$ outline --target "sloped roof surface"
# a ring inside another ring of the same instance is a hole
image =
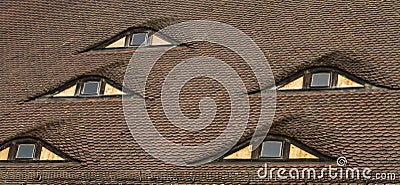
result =
[[[400,59],[400,3],[384,1],[304,1],[300,2],[284,1],[187,1],[61,1],[57,2],[41,1],[20,2],[3,0],[0,5],[0,141],[4,142],[17,137],[38,137],[75,159],[77,163],[61,164],[30,164],[24,165],[0,164],[0,179],[0,183],[7,182],[23,183],[18,173],[26,174],[29,182],[54,183],[66,182],[75,183],[146,183],[150,182],[179,183],[266,183],[257,178],[257,170],[265,164],[261,163],[231,164],[209,164],[192,167],[178,167],[163,163],[147,154],[135,141],[126,124],[120,98],[89,100],[51,100],[39,101],[34,98],[45,94],[80,76],[99,74],[122,85],[125,71],[134,50],[97,52],[92,51],[82,52],[132,27],[148,27],[159,29],[174,23],[190,20],[211,20],[229,24],[249,35],[264,53],[277,83],[308,67],[327,66],[341,69],[371,84],[383,88],[375,91],[331,92],[319,92],[278,94],[275,119],[270,132],[291,137],[331,157],[346,156],[350,166],[371,167],[375,171],[400,173]],[[215,56],[233,66],[244,80],[249,93],[260,90],[252,74],[239,56],[225,48],[205,43],[198,43],[190,47],[182,46],[168,51],[154,68],[147,87],[152,90],[145,99],[158,130],[166,137],[188,145],[202,143],[218,136],[229,120],[226,96],[215,89],[224,89],[216,84],[208,84],[196,79],[187,85],[189,90],[184,91],[183,113],[195,117],[199,114],[198,102],[209,90],[219,106],[219,114],[211,125],[201,132],[196,133],[184,132],[170,125],[161,108],[160,93],[160,83],[171,68],[188,58],[196,56]],[[259,114],[259,94],[251,94],[252,110],[249,123],[244,136],[249,135],[254,131]],[[326,167],[327,163],[277,163],[269,167]],[[74,175],[56,178],[45,173],[57,173],[58,169]],[[139,97],[131,101],[145,101]],[[29,171],[38,172],[29,176]]]

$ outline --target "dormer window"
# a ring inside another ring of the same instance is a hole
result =
[[[335,69],[325,68],[315,68],[313,69],[309,69],[302,72],[292,77],[289,82],[283,83],[282,85],[278,85],[278,90],[296,90],[329,89],[335,89],[354,88],[358,88],[365,87],[361,81],[347,75],[341,74],[343,73]]]
[[[316,151],[297,141],[287,137],[283,136],[272,135],[268,135],[261,145],[254,149],[252,145],[250,145],[249,141],[243,143],[235,147],[222,158],[221,161],[282,161],[286,162],[295,161],[327,161],[332,159]]]
[[[113,38],[109,40],[104,42],[98,46],[95,47],[94,50],[113,49],[133,48],[141,46],[142,44],[146,47],[157,46],[168,46],[173,45],[174,41],[161,33],[154,34],[157,33],[153,30],[146,28],[134,28],[136,29],[131,29],[122,33],[119,34]]]
[[[8,142],[0,146],[0,162],[31,162],[50,161],[54,161],[65,162],[70,160],[66,155],[59,151],[58,151],[48,144],[40,140],[35,139],[31,138],[22,138],[20,139],[16,139]]]
[[[99,77],[94,76],[92,77],[85,77],[77,80],[71,83],[65,87],[58,91],[57,91],[51,95],[48,96],[56,98],[83,97],[87,98],[91,97],[95,97],[110,96],[122,95],[127,94],[121,90],[123,89],[118,88],[110,84],[114,84],[114,83],[106,79]]]
[[[53,99],[64,100],[87,99],[102,99],[119,98],[124,95],[132,97],[141,97],[140,95],[128,89],[121,87],[123,86],[108,79],[98,76],[85,76],[66,83],[58,88],[36,98],[34,100],[44,100]]]

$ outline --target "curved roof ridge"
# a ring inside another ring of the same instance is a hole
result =
[[[115,79],[112,75],[107,75],[106,71],[109,69],[119,65],[120,62],[112,62],[110,63],[91,70],[83,72],[84,73],[72,75],[69,79],[61,80],[51,86],[47,87],[44,87],[41,91],[30,96],[27,96],[25,100],[21,100],[26,102],[32,100],[38,97],[45,95],[62,86],[66,84],[67,83],[74,81],[82,77],[87,76],[98,76],[109,79],[113,82],[117,83],[118,85],[122,86],[122,84],[119,79]]]
[[[40,131],[44,130],[49,127],[58,125],[68,122],[64,119],[60,119],[58,120],[50,120],[43,123],[35,124],[25,129],[15,133],[7,137],[3,138],[0,139],[0,142],[4,143],[3,142],[11,140],[16,138],[23,137],[30,137],[33,135],[30,135],[36,131]],[[42,139],[44,138],[39,138]]]
[[[160,17],[158,18],[153,18],[146,21],[141,24],[140,23],[141,27],[148,27],[156,30],[160,30],[166,27],[176,23],[181,22],[181,21],[176,18],[172,17]]]

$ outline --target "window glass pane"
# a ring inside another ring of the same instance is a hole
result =
[[[35,145],[33,144],[20,144],[19,146],[18,144],[18,149],[17,151],[16,158],[33,158],[34,151],[35,149]]]
[[[84,82],[83,88],[81,94],[86,95],[97,95],[99,94],[99,90],[100,82],[96,81],[91,81],[87,82]]]
[[[144,42],[146,42],[147,38],[147,33],[137,33],[133,34],[130,44],[132,46],[138,46],[142,44]]]
[[[312,74],[311,88],[312,87],[328,87],[330,83],[331,78],[331,74],[329,73],[314,73],[316,74]]]
[[[260,157],[266,157],[273,158],[277,158],[282,156],[282,142],[280,141],[265,141],[267,142],[263,142]]]

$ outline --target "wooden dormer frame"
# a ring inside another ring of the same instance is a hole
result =
[[[85,51],[89,51],[91,50],[95,51],[106,50],[113,50],[118,49],[116,50],[125,49],[135,49],[139,47],[140,46],[132,46],[129,44],[133,34],[138,33],[147,33],[147,44],[145,44],[145,47],[162,47],[174,45],[177,45],[177,42],[164,34],[160,33],[153,29],[148,27],[139,27],[135,28],[130,28],[118,34],[112,38],[102,42],[99,44]],[[151,45],[151,36],[157,32],[157,36],[170,43],[172,44],[170,45]],[[124,37],[126,37],[124,47],[111,48],[107,48],[105,47],[109,45],[116,41]]]
[[[139,94],[133,91],[123,87],[123,86],[108,79],[104,77],[95,75],[91,75],[93,76],[83,76],[70,81],[59,87],[51,91],[50,91],[43,95],[38,96],[37,98],[32,98],[36,100],[51,99],[65,100],[78,99],[97,99],[118,97],[122,97],[123,95],[135,97],[143,97]],[[95,95],[85,95],[80,93],[82,90],[84,82],[88,82],[86,81],[98,81],[100,82],[100,86],[99,94]],[[106,83],[107,84],[108,84],[124,93],[126,93],[122,95],[116,94],[109,94],[105,95],[104,92]],[[57,94],[75,85],[76,85],[76,88],[73,96],[54,96]]]
[[[315,90],[330,90],[351,89],[360,89],[365,88],[366,82],[354,76],[349,73],[339,69],[332,67],[315,67],[313,68],[309,68],[301,71],[278,83],[276,87],[280,91],[294,91]],[[312,87],[311,84],[312,74],[316,74],[314,73],[329,73],[331,74],[331,78],[329,86],[325,87]],[[364,87],[346,87],[344,88],[336,87],[336,85],[338,81],[338,75],[341,75],[363,86]],[[303,76],[303,85],[301,89],[279,89],[281,87]]]
[[[41,140],[36,138],[27,137],[25,138],[19,138],[11,140],[6,142],[2,145],[0,147],[0,151],[1,151],[9,147],[9,150],[7,160],[0,160],[0,163],[60,163],[77,162],[64,153],[54,148],[54,147],[47,143]],[[16,158],[18,147],[18,146],[22,144],[34,144],[35,148],[32,158]],[[43,147],[62,158],[64,159],[62,160],[46,160],[40,159],[41,152]]]
[[[246,141],[239,144],[230,151],[217,160],[219,162],[320,162],[335,161],[335,159],[331,157],[327,156],[323,154],[292,138],[281,135],[268,135],[263,142],[268,141],[282,141],[283,144],[282,149],[282,156],[275,158],[264,158],[260,157],[261,150],[262,144],[255,149],[251,153],[251,159],[223,159],[226,157],[250,145],[250,140],[246,140]],[[291,144],[297,146],[301,149],[319,158],[317,159],[289,159],[290,147]]]

